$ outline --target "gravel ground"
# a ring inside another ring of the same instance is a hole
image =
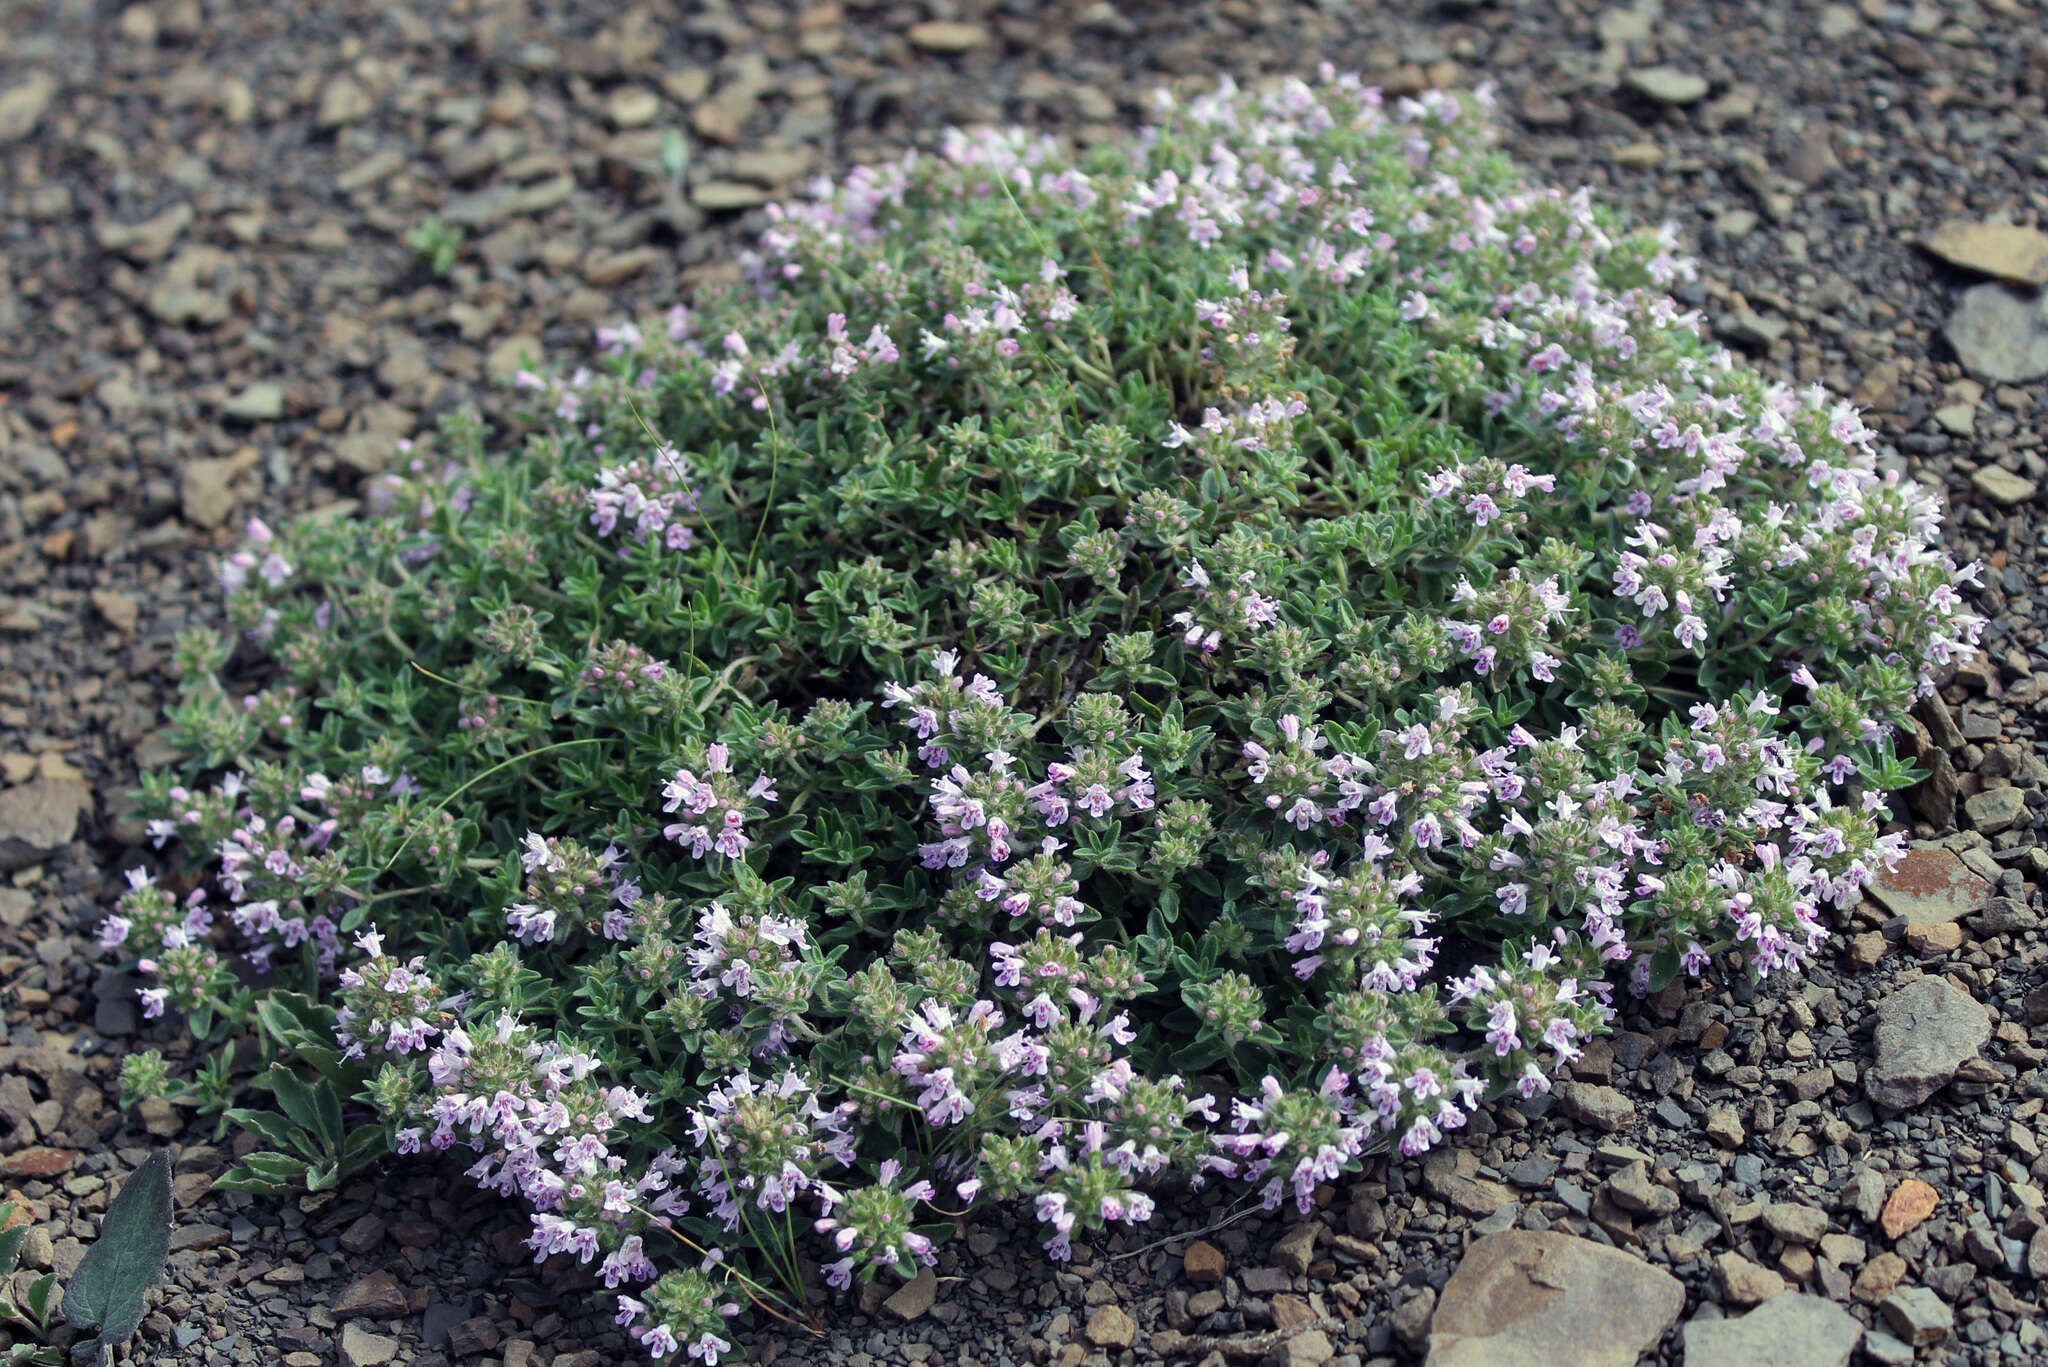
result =
[[[168,1107],[119,1114],[114,1056],[130,1040],[179,1050],[96,960],[90,933],[122,869],[147,857],[123,794],[159,746],[172,634],[214,613],[209,566],[233,523],[342,499],[440,412],[463,403],[512,428],[501,377],[523,359],[579,360],[594,324],[657,309],[728,262],[752,204],[952,123],[1025,120],[1084,140],[1115,136],[1159,82],[1295,73],[1324,58],[1399,91],[1497,81],[1509,150],[1543,180],[1589,186],[1642,221],[1674,220],[1703,263],[1693,294],[1725,339],[1783,376],[1853,396],[1956,510],[1956,550],[1986,563],[1987,645],[1922,712],[1914,858],[1844,924],[1836,952],[1799,984],[1725,984],[1644,1004],[1550,1105],[1500,1109],[1427,1165],[1373,1169],[1303,1222],[1178,1201],[1150,1245],[1111,1243],[1057,1268],[1001,1217],[962,1229],[937,1270],[889,1299],[828,1307],[822,1336],[772,1329],[749,1340],[754,1360],[832,1364],[1389,1363],[1753,1363],[1932,1362],[2006,1365],[2046,1360],[2048,941],[2039,927],[2048,787],[2048,566],[2035,519],[2048,462],[2048,304],[1986,278],[2048,284],[2048,261],[2024,233],[1929,236],[1946,225],[2048,221],[2048,19],[2039,0],[1839,5],[1684,0],[1605,9],[1568,0],[1425,4],[1193,0],[599,6],[576,0],[268,7],[203,1],[0,3],[0,1127],[0,1177],[33,1217],[25,1266],[73,1268],[117,1180],[159,1142],[179,1143],[173,1268],[129,1360],[162,1364],[594,1366],[629,1360],[585,1279],[521,1259],[522,1225],[447,1171],[408,1167],[296,1204],[208,1191],[230,1157]],[[405,240],[429,216],[464,229],[453,268],[438,276]]]

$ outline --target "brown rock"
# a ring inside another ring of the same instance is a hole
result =
[[[406,1298],[392,1274],[384,1270],[377,1270],[359,1277],[347,1287],[331,1309],[338,1320],[357,1318],[390,1320],[404,1316],[408,1310]]]
[[[1723,1105],[1712,1108],[1709,1112],[1705,1125],[1707,1135],[1722,1147],[1731,1150],[1740,1149],[1746,1141],[1746,1130],[1735,1107]]]
[[[1950,849],[1912,849],[1891,869],[1881,870],[1870,886],[1871,897],[1893,915],[1905,917],[1911,923],[1933,924],[1953,922],[1979,909],[1992,892],[1991,884],[1972,870]]]
[[[1859,1272],[1854,1281],[1851,1292],[1853,1299],[1866,1304],[1877,1304],[1890,1295],[1904,1277],[1907,1269],[1904,1259],[1894,1252],[1887,1251],[1874,1256]]]
[[[1933,925],[1909,924],[1905,931],[1905,940],[1909,948],[1923,957],[1932,957],[1953,952],[1962,945],[1963,927],[1955,921]]]
[[[1088,1319],[1084,1332],[1090,1343],[1102,1348],[1127,1348],[1132,1344],[1136,1331],[1135,1323],[1126,1311],[1115,1305],[1104,1305],[1095,1310]]]
[[[1952,220],[1928,236],[1921,245],[1950,264],[2015,283],[2033,287],[2048,285],[2048,235],[2036,229],[2003,224]]]
[[[1500,1183],[1479,1177],[1480,1161],[1476,1153],[1466,1149],[1451,1149],[1439,1147],[1430,1151],[1424,1161],[1423,1180],[1427,1189],[1465,1214],[1484,1217],[1515,1199],[1513,1191]]]
[[[584,265],[583,276],[587,283],[599,287],[614,285],[655,265],[662,259],[663,252],[656,247],[644,245],[620,252],[593,256]]]
[[[907,1321],[915,1320],[926,1314],[936,1302],[936,1277],[930,1267],[921,1267],[913,1278],[902,1285],[883,1302],[883,1307],[898,1318]]]
[[[1428,1367],[1551,1367],[1568,1361],[1576,1367],[1633,1367],[1642,1353],[1659,1342],[1682,1308],[1685,1292],[1675,1277],[1625,1253],[1561,1233],[1512,1230],[1483,1237],[1471,1245],[1440,1297],[1431,1327]]]
[[[58,78],[50,71],[32,71],[23,80],[0,91],[0,147],[24,139],[34,130],[60,89]]]
[[[1636,1118],[1634,1106],[1622,1093],[1610,1087],[1574,1082],[1560,1083],[1556,1089],[1565,1109],[1573,1118],[1611,1133],[1633,1125]]]
[[[1909,1177],[1903,1180],[1887,1200],[1880,1218],[1880,1224],[1887,1237],[1895,1240],[1925,1222],[1939,1206],[1939,1195],[1933,1187],[1920,1179]]]
[[[74,779],[49,777],[46,773],[26,783],[0,791],[0,871],[10,871],[28,866],[68,844],[76,834],[78,818],[92,808],[92,789]]]
[[[958,53],[972,50],[988,44],[991,37],[989,31],[981,25],[960,22],[930,21],[912,25],[906,35],[913,46],[923,51],[941,53]]]
[[[1190,1281],[1202,1284],[1213,1284],[1221,1281],[1227,1268],[1227,1259],[1219,1249],[1204,1241],[1197,1241],[1188,1247],[1183,1259],[1184,1274]]]
[[[1313,1256],[1313,1251],[1322,1226],[1313,1222],[1302,1222],[1289,1227],[1274,1244],[1271,1251],[1271,1262],[1290,1276],[1306,1275]]]
[[[374,109],[374,101],[351,76],[343,74],[331,78],[321,89],[314,125],[321,130],[330,130],[366,118]]]
[[[0,1173],[9,1178],[25,1179],[54,1177],[70,1171],[79,1154],[75,1150],[42,1146],[32,1146],[0,1159]]]
[[[1321,1330],[1311,1329],[1287,1339],[1276,1352],[1266,1358],[1269,1367],[1322,1367],[1335,1356],[1335,1351],[1327,1336]]]
[[[1762,1267],[1733,1251],[1721,1253],[1715,1260],[1715,1272],[1724,1296],[1730,1303],[1746,1307],[1760,1304],[1787,1290],[1784,1280],[1778,1273]]]
[[[139,603],[132,595],[115,590],[100,589],[91,591],[90,599],[96,611],[108,624],[124,634],[132,633],[139,622]]]
[[[766,191],[756,186],[735,181],[713,180],[695,185],[690,192],[691,202],[700,208],[713,211],[724,211],[748,208],[766,202],[768,195]]]

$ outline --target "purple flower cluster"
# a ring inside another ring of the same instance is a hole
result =
[[[743,787],[733,773],[729,747],[721,741],[704,746],[704,759],[693,767],[679,767],[661,792],[665,812],[682,816],[664,828],[664,836],[688,848],[698,859],[713,851],[735,861],[743,857],[751,842],[744,829],[745,820],[778,797],[770,779],[763,772]]]
[[[686,519],[698,511],[699,497],[680,455],[673,447],[662,444],[650,458],[637,458],[600,470],[595,486],[588,490],[589,523],[600,537],[609,538],[622,530],[635,545],[657,543],[671,551],[687,551],[694,543],[694,533]]]
[[[369,958],[342,970],[339,976],[342,1003],[337,1012],[336,1038],[349,1058],[366,1058],[369,1050],[399,1056],[427,1049],[445,1021],[449,1003],[422,955],[402,961],[384,952],[383,937],[373,927],[356,935],[355,944]]]

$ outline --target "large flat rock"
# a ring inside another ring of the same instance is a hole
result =
[[[69,843],[76,833],[79,817],[91,808],[93,797],[90,786],[72,779],[38,777],[27,783],[0,791],[0,871],[11,871],[33,864]]]
[[[1693,1319],[1683,1329],[1684,1367],[1846,1367],[1864,1332],[1863,1325],[1833,1301],[1796,1293],[1778,1295],[1740,1318]]]
[[[1865,1093],[1874,1102],[1897,1111],[1920,1105],[1952,1080],[1960,1066],[1980,1050],[1991,1035],[1990,1015],[1982,1005],[1941,977],[1927,975],[1893,992],[1879,1004],[1875,1060],[1864,1076]]]
[[[1972,870],[1951,850],[1935,848],[1911,849],[1894,867],[1880,872],[1870,885],[1869,894],[1894,916],[1900,916],[1917,925],[1953,922],[1980,909],[1991,896],[1991,884]]]
[[[1626,1253],[1561,1233],[1514,1230],[1487,1236],[1472,1244],[1443,1292],[1432,1322],[1427,1367],[1634,1367],[1645,1352],[1655,1348],[1683,1308],[1684,1290],[1678,1279]]]

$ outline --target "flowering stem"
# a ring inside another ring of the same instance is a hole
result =
[[[755,1305],[781,1322],[806,1329],[815,1335],[823,1336],[823,1329],[813,1316],[805,1323],[776,1309],[769,1301],[776,1301],[792,1310],[798,1309],[771,1288],[755,1280],[723,1260],[712,1260],[728,1278],[737,1283]],[[710,1251],[678,1229],[664,1217],[642,1206],[634,1205],[630,1208],[682,1245],[704,1259],[711,1259]]]
[[[472,777],[458,786],[425,814],[429,816],[437,815],[470,788],[486,779],[511,766],[543,754],[577,746],[609,743],[610,737],[583,737],[553,743],[509,758]],[[411,844],[414,835],[409,831],[406,838],[379,872],[379,876],[388,872]]]
[[[458,689],[465,689],[466,686],[457,681],[436,673],[422,665],[415,658],[407,661],[415,671],[441,684]],[[543,707],[549,704],[544,700],[532,699],[499,693],[490,694],[498,703],[511,703]],[[465,691],[480,693],[485,690],[469,688]]]

